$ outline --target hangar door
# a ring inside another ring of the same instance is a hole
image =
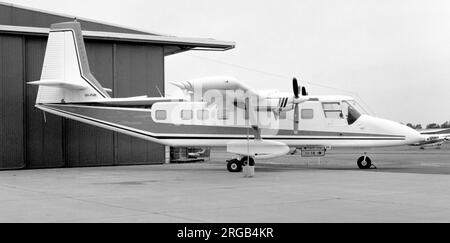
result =
[[[46,120],[41,112],[34,107],[38,87],[25,85],[27,81],[39,80],[44,57],[47,37],[39,37],[12,35],[0,35],[0,169],[35,168],[139,164],[163,163],[165,155],[164,146],[152,143],[74,121],[61,118],[50,114],[46,114]],[[90,40],[85,42],[91,70],[100,83],[107,88],[112,88],[114,92],[113,97],[119,97],[143,95],[158,96],[156,85],[164,91],[164,55],[162,46],[151,46],[143,44],[121,43],[109,41],[98,41]]]

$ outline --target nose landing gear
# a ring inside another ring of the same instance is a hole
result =
[[[376,166],[372,164],[372,162],[370,158],[368,156],[364,155],[365,156],[361,156],[357,161],[357,164],[360,169],[366,169],[375,168],[376,170]]]

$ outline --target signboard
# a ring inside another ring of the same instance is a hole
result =
[[[325,147],[321,146],[305,146],[301,147],[301,156],[304,157],[321,157],[325,156],[325,151],[326,151]]]

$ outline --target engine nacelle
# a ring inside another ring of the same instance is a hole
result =
[[[224,76],[214,76],[210,77],[207,77],[185,81],[175,82],[171,83],[192,96],[191,98],[196,101],[201,100],[204,98],[205,93],[209,91],[215,91],[209,94],[211,95],[217,95],[216,93],[223,95],[232,95],[232,98],[236,98],[248,96],[255,96],[255,97],[259,96],[248,87],[236,79],[236,78]],[[241,91],[235,94],[229,91]]]
[[[243,156],[250,156],[259,159],[267,159],[276,157],[281,156],[286,154],[290,151],[289,147],[285,144],[280,142],[275,141],[255,140],[248,140],[250,141],[245,140],[245,141],[233,142],[227,143],[227,152],[237,154]]]

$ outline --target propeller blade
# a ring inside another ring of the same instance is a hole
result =
[[[299,98],[299,88],[297,79],[294,76],[293,81],[293,90],[294,96],[296,99]]]
[[[302,90],[302,96],[308,96],[308,94],[305,87],[303,85]]]
[[[297,134],[298,133],[299,119],[299,107],[297,103],[296,103],[294,107],[294,122],[293,126],[294,134]]]

